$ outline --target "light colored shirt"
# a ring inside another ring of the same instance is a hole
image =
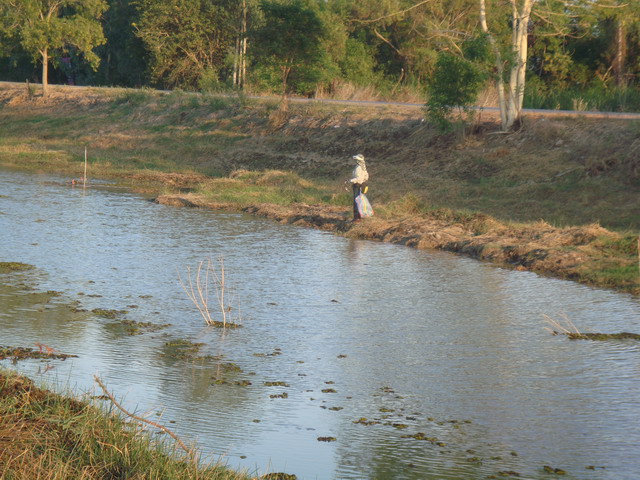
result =
[[[369,177],[368,173],[365,166],[357,165],[353,171],[352,176],[353,178],[350,179],[350,182],[356,184],[361,184],[367,181]]]

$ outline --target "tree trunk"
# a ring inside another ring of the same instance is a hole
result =
[[[504,72],[503,63],[500,51],[498,47],[495,39],[489,31],[486,19],[486,7],[485,0],[480,0],[480,21],[483,32],[487,35],[496,59],[497,81],[496,80],[498,93],[500,114],[502,130],[505,130],[507,121],[506,116],[506,101],[505,97]]]
[[[625,67],[627,50],[626,35],[626,30],[623,18],[616,18],[616,33],[615,37],[616,49],[615,57],[613,67],[615,77],[616,85],[621,88],[625,88],[626,84]]]
[[[241,31],[242,35],[241,44],[241,50],[239,70],[240,77],[239,80],[240,80],[239,84],[240,88],[244,88],[246,81],[246,65],[247,43],[247,7],[246,0],[243,0],[242,9],[243,9],[242,18],[242,22]]]
[[[46,98],[48,95],[48,51],[46,48],[41,51],[42,59],[42,86],[43,98]]]
[[[236,39],[233,72],[233,83],[235,87],[244,88],[246,76],[246,70],[247,34],[247,9],[246,0],[243,0],[242,5],[242,12],[239,33]]]
[[[505,86],[504,79],[504,69],[503,62],[497,42],[489,30],[486,18],[486,7],[485,0],[479,0],[480,8],[480,21],[483,31],[487,34],[496,56],[497,82],[502,130],[508,132],[520,118],[523,105],[525,84],[526,64],[528,52],[528,26],[534,0],[522,0],[522,7],[520,12],[518,9],[517,0],[511,0],[512,10],[512,30],[511,47],[513,54],[509,75],[509,82]]]
[[[236,38],[235,47],[234,57],[233,70],[233,84],[236,88],[239,84],[239,74],[240,52],[240,35]]]

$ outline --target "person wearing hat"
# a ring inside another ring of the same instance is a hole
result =
[[[359,220],[361,216],[356,202],[356,198],[362,191],[366,192],[367,188],[367,183],[369,176],[366,168],[365,159],[362,154],[358,154],[352,157],[356,162],[356,166],[353,171],[351,180],[349,180],[352,185],[353,195],[354,200],[353,203],[353,209],[354,221]]]

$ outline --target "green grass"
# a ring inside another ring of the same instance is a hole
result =
[[[234,472],[220,465],[198,466],[183,455],[178,453],[170,442],[154,439],[139,426],[126,420],[109,409],[99,408],[71,396],[62,396],[38,388],[28,379],[6,370],[0,370],[0,431],[12,432],[9,436],[0,436],[0,478],[6,479],[45,478],[53,480],[122,478],[135,479],[192,479],[241,480],[250,478],[243,473]]]
[[[524,108],[590,111],[623,112],[640,112],[640,88],[612,88],[594,87],[577,89],[573,88],[542,89],[533,87],[525,90]]]
[[[204,196],[209,202],[232,203],[242,206],[264,203],[279,205],[290,205],[296,203],[304,203],[308,204],[327,203],[346,206],[352,201],[351,195],[334,195],[330,186],[308,181],[293,172],[275,171],[255,171],[242,170],[231,173],[230,178],[211,179],[200,185],[196,192]]]
[[[640,122],[595,122],[582,119],[527,121],[523,130],[506,136],[476,134],[465,139],[452,135],[441,135],[410,118],[399,116],[393,111],[320,104],[291,104],[288,114],[277,111],[277,102],[250,100],[234,96],[108,89],[91,93],[90,102],[63,101],[57,106],[29,102],[2,108],[0,116],[0,165],[68,175],[72,178],[82,176],[85,144],[89,154],[89,178],[116,178],[119,182],[153,193],[197,192],[210,202],[229,203],[242,207],[252,204],[290,205],[296,203],[341,206],[347,213],[353,199],[342,183],[353,167],[348,161],[353,147],[371,152],[371,198],[377,218],[392,221],[403,218],[463,225],[477,235],[514,223],[546,222],[555,227],[596,224],[620,231],[636,231],[640,223],[637,189],[637,157],[634,142],[640,132]],[[607,283],[598,272],[627,283],[633,273],[626,253],[612,252],[619,260],[618,265],[591,265],[593,282]],[[598,257],[606,257],[608,247],[591,252]]]

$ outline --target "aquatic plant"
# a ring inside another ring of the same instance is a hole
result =
[[[563,335],[572,340],[640,340],[640,334],[626,332],[614,333],[581,333],[570,320],[565,316],[564,318],[567,323],[566,326],[544,314],[546,321],[554,328],[543,327],[554,335]]]
[[[0,273],[6,273],[18,271],[24,271],[34,269],[35,267],[31,265],[19,262],[0,262]]]
[[[224,261],[222,255],[218,261],[218,268],[216,268],[210,257],[205,261],[200,261],[192,278],[191,266],[187,266],[187,283],[185,283],[178,271],[178,278],[183,289],[189,298],[197,308],[207,325],[225,328],[230,327],[239,327],[237,323],[228,321],[232,307],[227,301],[228,287],[226,281]],[[218,308],[221,316],[222,321],[215,321],[210,311],[209,296],[210,289],[215,290]]]

